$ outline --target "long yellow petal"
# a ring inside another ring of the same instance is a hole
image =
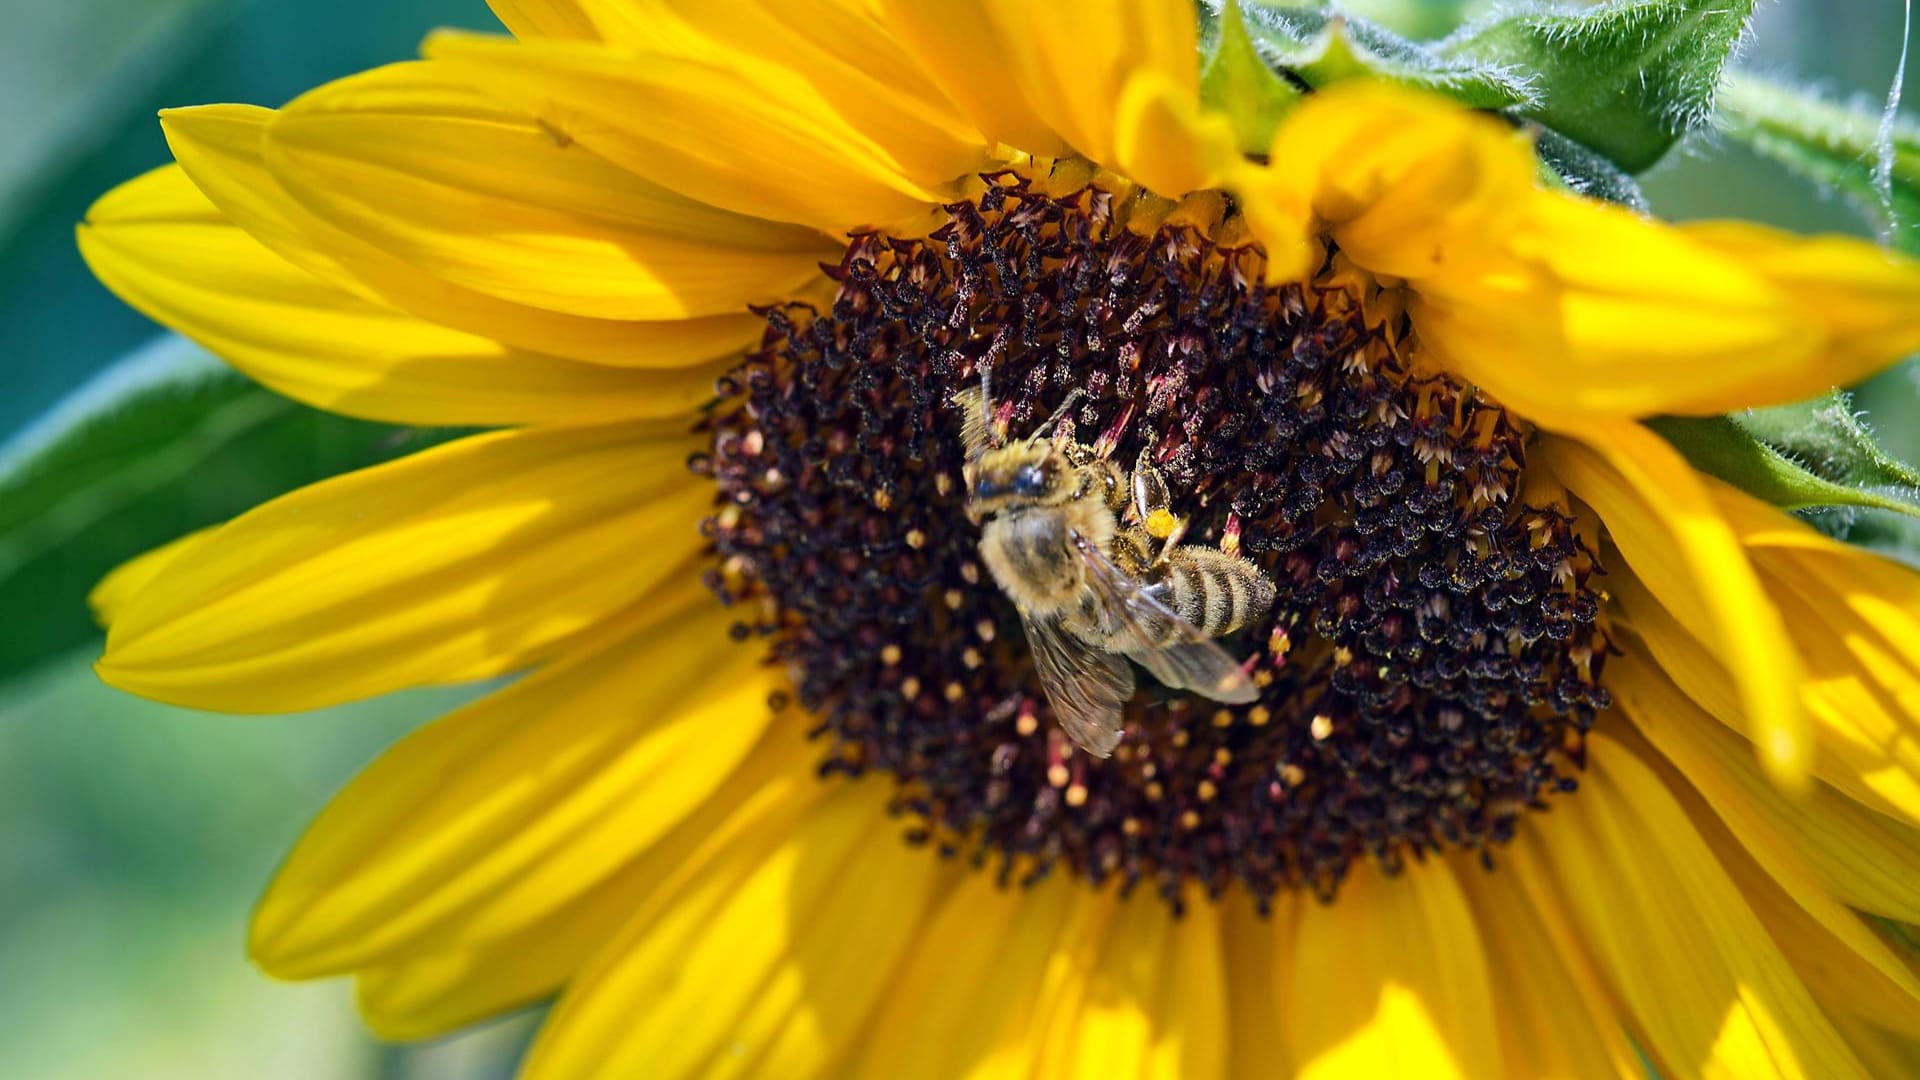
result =
[[[524,1072],[533,1080],[558,1077],[799,1076],[823,1074],[848,1049],[925,916],[936,886],[957,870],[901,842],[884,806],[890,785],[870,782],[844,785],[794,827],[784,842],[750,860],[744,878],[716,872],[699,881],[652,918],[636,921],[567,992],[532,1050]]]
[[[1623,709],[1650,743],[1684,775],[1756,860],[1798,896],[1816,893],[1900,922],[1920,923],[1920,831],[1863,808],[1823,784],[1815,784],[1801,798],[1788,798],[1767,782],[1754,766],[1748,746],[1685,695],[1650,660],[1629,654],[1608,665],[1608,682]]]
[[[1079,155],[1125,172],[1130,164],[1154,167],[1152,161],[1122,161],[1116,151],[1117,107],[1130,80],[1143,74],[1159,78],[1186,102],[1197,102],[1198,72],[1197,28],[1191,6],[1172,0],[1145,0],[1117,5],[1108,0],[1056,0],[1044,4],[1019,0],[962,0],[960,7],[977,4],[997,30],[998,54],[1004,60],[1006,73],[997,77],[1011,79],[1030,108]],[[959,17],[971,25],[977,17],[970,11]]]
[[[97,277],[130,305],[209,349],[248,375],[286,396],[338,413],[381,420],[434,425],[488,425],[686,416],[711,396],[713,378],[729,363],[653,370],[583,363],[532,353],[423,320],[345,291],[282,259],[218,213],[175,165],[129,181],[97,201],[78,233],[80,250]]]
[[[1717,483],[1700,476],[1670,447],[1638,422],[1589,423],[1578,441],[1555,437],[1540,440],[1535,457],[1596,513],[1636,576],[1703,641],[1713,642],[1737,682],[1744,713],[1763,761],[1776,781],[1794,789],[1803,786],[1814,752],[1810,722],[1797,697],[1800,668],[1779,614],[1760,584],[1737,535],[1721,515],[1708,486]]]
[[[631,321],[588,318],[508,302],[428,274],[325,222],[283,191],[262,160],[264,138],[274,111],[250,106],[220,105],[163,111],[162,124],[175,157],[192,180],[224,216],[288,262],[348,292],[444,326],[547,355],[622,366],[669,367],[708,361],[757,342],[764,322],[748,312],[689,320]]]
[[[1038,1007],[1042,973],[1057,946],[1071,910],[1081,891],[1072,882],[1052,878],[1030,889],[1002,887],[991,873],[967,874],[929,920],[869,1025],[870,1033],[851,1059],[849,1074],[871,1080],[913,1077],[929,1080],[1002,1075],[1029,1052],[1024,1039],[1002,1038],[1003,1030]]]
[[[1556,802],[1548,827],[1520,832],[1523,859],[1508,860],[1536,904],[1567,909],[1648,1041],[1647,1049],[1666,1076],[1840,1078],[1866,1075],[1672,793],[1628,748],[1597,732],[1590,739],[1590,765],[1577,796]],[[1551,875],[1533,872],[1550,863]]]
[[[1605,1080],[1644,1080],[1645,1070],[1629,1036],[1628,1024],[1585,950],[1566,930],[1564,913],[1539,909],[1528,897],[1507,864],[1525,857],[1509,849],[1495,855],[1498,868],[1491,874],[1473,868],[1457,875],[1487,940],[1493,998],[1500,1015],[1499,1031],[1506,1075],[1519,1080]]]
[[[1226,967],[1229,1057],[1227,1075],[1235,1080],[1253,1080],[1293,1074],[1292,1054],[1279,1027],[1284,1004],[1277,995],[1278,973],[1292,965],[1294,906],[1301,901],[1287,892],[1275,896],[1267,914],[1262,915],[1248,896],[1229,894],[1223,916]]]
[[[426,54],[445,63],[452,75],[529,113],[562,137],[573,139],[642,177],[705,203],[761,218],[799,223],[835,232],[907,219],[943,197],[943,186],[984,168],[983,148],[950,138],[910,142],[894,132],[885,144],[856,129],[804,81],[765,72],[757,80],[724,63],[661,55],[641,57],[579,43],[525,42],[443,32],[428,39]]]
[[[98,671],[110,683],[158,700],[226,711],[287,711],[318,707],[409,686],[487,678],[534,663],[685,569],[701,542],[694,525],[711,497],[684,472],[693,441],[675,423],[665,428],[627,425],[500,433],[468,438],[295,491],[237,518],[172,561],[160,578],[138,592],[113,626]]]
[[[1849,710],[1859,702],[1859,695],[1840,695],[1830,686],[1803,679],[1798,693],[1814,725],[1815,749],[1811,767],[1814,776],[1858,804],[1907,825],[1920,824],[1920,774],[1907,769],[1866,733]],[[1657,663],[1682,691],[1715,719],[1743,735],[1751,735],[1731,676],[1722,662],[1631,574],[1616,575],[1609,584],[1618,608],[1631,630],[1626,645]]]
[[[488,5],[497,17],[515,36],[525,38],[547,37],[568,40],[598,41],[603,37],[580,0],[488,0]]]
[[[557,139],[532,120],[448,79],[429,62],[386,66],[326,84],[281,109],[268,126],[264,159],[279,184],[320,218],[414,266],[474,290],[520,304],[583,316],[619,320],[670,320],[739,312],[750,305],[782,301],[819,277],[819,263],[836,259],[840,247],[814,230],[756,220],[709,207],[651,184],[574,144]]]
[[[885,21],[894,36],[913,52],[916,61],[986,138],[1043,157],[1055,157],[1070,152],[1060,136],[1048,124],[1014,79],[982,73],[998,73],[1008,69],[1007,53],[991,13],[981,2],[938,0],[881,0]]]
[[[89,594],[88,603],[96,622],[103,628],[109,628],[126,609],[133,596],[157,578],[166,566],[191,545],[215,531],[218,527],[208,527],[183,536],[147,551],[117,566],[96,584]]]
[[[767,723],[767,696],[781,685],[750,650],[731,648],[724,634],[730,614],[711,601],[691,609],[669,603],[659,626],[592,655],[557,664],[398,743],[327,807],[282,869],[253,921],[253,952],[269,969],[292,978],[336,971],[399,952],[456,917],[468,941],[506,933],[595,885],[704,800],[737,765]]]
[[[1667,226],[1616,207],[1541,187],[1526,141],[1506,125],[1434,97],[1382,85],[1338,85],[1313,96],[1281,123],[1267,164],[1239,167],[1228,181],[1243,197],[1249,222],[1268,240],[1275,275],[1299,277],[1316,264],[1299,250],[1301,234],[1326,235],[1361,268],[1407,282],[1413,326],[1431,356],[1545,427],[1573,430],[1595,415],[1707,414],[1801,399],[1867,375],[1920,346],[1920,264],[1856,239],[1793,237],[1752,226]]]
[[[1292,962],[1278,977],[1289,982],[1281,1023],[1302,1078],[1369,1078],[1382,1076],[1483,1077],[1500,1075],[1501,1061],[1486,953],[1488,946],[1448,862],[1430,859],[1389,880],[1372,867],[1360,868],[1344,882],[1336,904],[1299,906]]]
[[[383,959],[360,971],[358,1003],[368,1021],[384,1038],[411,1039],[441,1034],[509,1008],[552,995],[601,956],[628,925],[647,925],[692,890],[736,888],[762,859],[792,835],[795,824],[832,790],[814,773],[813,756],[790,718],[773,722],[749,756],[713,793],[608,877],[562,905],[542,912],[511,933],[475,939],[465,918],[456,918],[409,943],[403,959]]]

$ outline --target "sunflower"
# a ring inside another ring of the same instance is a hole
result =
[[[354,975],[366,1020],[384,1037],[421,1038],[553,997],[527,1076],[1345,1075],[1896,1076],[1920,1056],[1920,578],[1694,470],[1642,420],[1791,402],[1861,378],[1920,346],[1920,269],[1856,240],[1796,237],[1741,223],[1670,226],[1542,184],[1523,132],[1412,91],[1351,82],[1308,95],[1257,154],[1199,97],[1194,16],[1188,3],[493,1],[514,39],[439,33],[414,61],[328,83],[278,110],[221,104],[162,114],[176,162],[102,197],[79,232],[93,271],[128,302],[299,401],[381,421],[497,428],[300,490],[116,570],[94,596],[109,631],[102,678],[148,698],[233,712],[299,711],[412,686],[524,675],[398,743],[337,796],[288,858],[255,915],[250,951],[284,978]],[[987,377],[996,437],[1037,434],[1159,471],[1186,539],[1257,566],[1275,600],[1221,645],[1244,661],[1252,701],[1222,703],[1140,679],[1111,758],[1079,753],[1057,725],[1012,601],[982,565],[956,397]]]

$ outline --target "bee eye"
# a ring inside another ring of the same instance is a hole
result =
[[[1043,494],[1046,488],[1046,474],[1040,466],[1028,465],[1018,470],[1013,479],[1012,486],[1015,493],[1029,496]]]

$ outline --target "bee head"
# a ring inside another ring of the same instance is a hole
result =
[[[1028,443],[1023,442],[987,450],[970,468],[970,500],[975,513],[986,514],[1008,507],[1056,505],[1070,501],[1077,491],[1074,471],[1050,442]]]

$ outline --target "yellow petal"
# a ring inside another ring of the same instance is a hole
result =
[[[293,266],[221,216],[175,165],[125,183],[96,202],[78,233],[80,250],[97,277],[130,305],[206,347],[240,370],[282,394],[331,411],[374,419],[434,425],[487,425],[691,415],[695,406],[711,398],[713,380],[726,364],[651,370],[582,363],[518,350],[493,340],[449,329],[357,296]]]
[[[900,955],[922,923],[936,885],[950,880],[955,869],[900,841],[897,824],[884,812],[890,784],[871,782],[841,785],[818,809],[793,824],[789,838],[751,860],[744,877],[712,872],[650,919],[636,921],[605,952],[604,959],[571,985],[531,1052],[524,1073],[533,1080],[556,1077],[798,1076],[823,1074],[846,1051],[876,1003]]]
[[[502,433],[472,437],[320,483],[278,498],[232,521],[167,565],[161,577],[138,592],[112,628],[98,671],[107,682],[157,700],[228,711],[290,711],[319,707],[413,685],[458,682],[501,674],[535,662],[681,572],[702,543],[694,526],[711,496],[684,471],[693,442],[677,422],[665,428],[628,425]]]
[[[1434,358],[1547,428],[1573,429],[1595,414],[1713,413],[1804,398],[1837,383],[1855,381],[1920,346],[1920,265],[1855,239],[1797,238],[1752,227],[1675,227],[1538,185],[1526,141],[1503,124],[1435,98],[1383,85],[1330,87],[1293,111],[1278,129],[1268,165],[1241,167],[1229,180],[1246,202],[1248,219],[1280,257],[1275,271],[1297,278],[1314,267],[1294,254],[1299,233],[1322,231],[1362,268],[1408,282],[1413,327]]]
[[[796,82],[829,106],[842,122],[903,162],[924,161],[938,183],[950,178],[943,173],[957,145],[977,147],[984,141],[932,79],[923,64],[893,35],[867,0],[583,0],[605,41],[649,58],[668,57],[727,67],[740,79],[783,97]],[[742,26],[754,27],[751,34],[739,33]]]
[[[1589,767],[1576,796],[1555,802],[1551,820],[1536,830],[1520,830],[1521,858],[1508,860],[1536,905],[1565,907],[1648,1041],[1646,1047],[1664,1076],[1836,1078],[1866,1075],[1671,792],[1628,748],[1597,732],[1590,739]]]
[[[1053,1010],[1036,1043],[1038,1073],[1047,1076],[1098,1078],[1117,1076],[1169,1077],[1218,1076],[1223,1072],[1227,1048],[1225,987],[1219,915],[1212,902],[1195,895],[1185,917],[1176,920],[1162,898],[1143,889],[1117,906],[1098,954],[1076,979],[1073,993]]]
[[[573,40],[601,41],[601,34],[580,0],[488,0],[488,5],[498,19],[516,36],[524,38],[545,37]]]
[[[1158,71],[1144,71],[1127,81],[1117,108],[1114,157],[1119,169],[1128,177],[1154,191],[1172,197],[1215,185],[1221,175],[1240,155],[1231,125],[1224,116],[1204,114],[1190,91]]]
[[[1262,916],[1248,896],[1228,894],[1222,930],[1225,946],[1229,1055],[1227,1076],[1240,1080],[1293,1075],[1292,1054],[1279,1028],[1284,1005],[1276,995],[1277,973],[1290,966],[1296,897],[1284,893],[1274,897],[1269,913]]]
[[[1802,237],[1745,221],[1687,223],[1678,227],[1685,236],[1757,270],[1790,298],[1793,316],[1822,338],[1821,362],[1798,374],[1798,381],[1774,390],[1759,403],[1799,401],[1833,385],[1850,385],[1898,358],[1920,350],[1920,263],[1855,238],[1835,236]]]
[[[731,647],[724,631],[734,617],[710,599],[695,607],[668,602],[657,626],[589,656],[573,657],[433,724],[390,750],[328,806],[284,866],[254,920],[252,952],[277,975],[303,977],[351,968],[378,957],[404,953],[457,917],[464,942],[508,933],[599,883],[710,795],[755,743],[768,717],[767,697],[782,684],[749,649]]]
[[[217,527],[208,527],[186,535],[147,551],[119,565],[105,576],[89,593],[88,603],[96,621],[102,628],[109,628],[126,609],[133,596],[157,578],[165,567],[191,545],[215,531]]]
[[[930,203],[941,201],[940,187],[984,166],[981,149],[952,139],[910,142],[894,132],[886,145],[857,130],[804,81],[766,71],[758,81],[723,63],[659,55],[639,57],[578,43],[521,42],[443,31],[427,40],[425,53],[445,63],[452,75],[538,118],[547,128],[576,141],[642,177],[705,203],[761,218],[800,223],[836,232],[909,218]]]
[[[1861,805],[1906,824],[1920,823],[1920,774],[1907,769],[1867,734],[1848,709],[1860,701],[1859,694],[1841,694],[1834,686],[1803,679],[1798,694],[1814,725],[1815,751],[1812,763],[1812,775]],[[1733,682],[1721,661],[1703,645],[1631,573],[1611,577],[1609,586],[1630,629],[1627,645],[1657,663],[1685,694],[1721,723],[1744,735],[1750,734]]]
[[[896,38],[912,51],[918,63],[986,138],[1038,156],[1057,157],[1069,151],[1059,135],[1048,125],[1014,79],[984,74],[1004,72],[1009,62],[991,13],[979,2],[930,3],[925,0],[880,0],[886,24]]]
[[[1196,22],[1190,6],[1158,0],[1114,5],[1110,0],[1057,0],[1034,4],[1024,0],[961,0],[960,8],[976,3],[996,30],[1000,63],[989,68],[994,77],[1010,79],[1033,112],[1079,154],[1102,165],[1124,170],[1127,164],[1116,155],[1117,106],[1130,80],[1139,75],[1156,76],[1185,103],[1197,103],[1198,55]],[[959,16],[962,26],[976,26],[977,15],[969,11]]]
[[[1550,438],[1539,440],[1535,461],[1551,469],[1568,489],[1594,509],[1631,569],[1657,599],[1703,641],[1711,642],[1736,680],[1746,721],[1772,778],[1791,788],[1803,787],[1814,753],[1810,722],[1798,698],[1799,665],[1778,612],[1765,593],[1735,533],[1722,516],[1707,485],[1673,449],[1637,422],[1591,422],[1578,440]]]
[[[461,915],[441,923],[360,971],[359,1004],[370,1023],[383,1037],[411,1039],[439,1034],[512,1007],[552,995],[602,954],[628,924],[646,925],[691,889],[736,887],[759,859],[792,836],[794,824],[833,789],[814,773],[813,757],[792,717],[772,723],[744,762],[712,793],[644,847],[637,848],[617,871],[557,907],[511,914],[524,925],[505,933]]]
[[[1409,866],[1399,877],[1388,879],[1371,866],[1360,868],[1343,883],[1336,904],[1299,906],[1292,962],[1278,977],[1289,982],[1281,1025],[1304,1078],[1395,1076],[1482,1077],[1499,1075],[1501,1061],[1485,944],[1451,867],[1442,859]]]
[[[1688,698],[1648,660],[1629,654],[1608,664],[1608,684],[1623,709],[1652,745],[1683,774],[1755,859],[1797,897],[1819,894],[1900,922],[1920,923],[1920,831],[1868,810],[1820,783],[1797,799],[1788,799],[1755,769],[1748,746]]]
[[[501,300],[428,274],[325,222],[287,194],[264,167],[262,146],[273,111],[249,106],[218,105],[163,111],[162,125],[175,156],[193,182],[224,216],[288,262],[345,291],[448,327],[551,356],[623,366],[670,367],[711,360],[757,342],[765,323],[750,313],[671,321],[621,321],[569,315]]]
[[[818,277],[820,262],[836,260],[840,247],[813,230],[759,221],[703,205],[645,181],[540,128],[537,123],[443,77],[430,63],[383,67],[322,86],[281,109],[268,127],[264,160],[283,188],[327,222],[429,273],[513,303],[584,316],[620,320],[669,320],[730,313],[787,298]]]
[[[1565,913],[1536,907],[1506,864],[1523,857],[1510,849],[1495,854],[1496,872],[1468,869],[1457,877],[1487,938],[1493,998],[1500,1013],[1499,1032],[1507,1076],[1518,1078],[1608,1078],[1643,1080],[1647,1074],[1628,1034],[1628,1027],[1586,950],[1567,928]]]
[[[930,918],[869,1025],[871,1035],[858,1049],[849,1068],[852,1075],[876,1080],[910,1077],[932,1079],[1003,1075],[1030,1055],[1022,1026],[1019,1037],[1003,1037],[1003,1032],[1038,1008],[1042,974],[1057,947],[1070,914],[1084,892],[1076,883],[1052,878],[1032,888],[1002,887],[991,873],[968,873]]]

